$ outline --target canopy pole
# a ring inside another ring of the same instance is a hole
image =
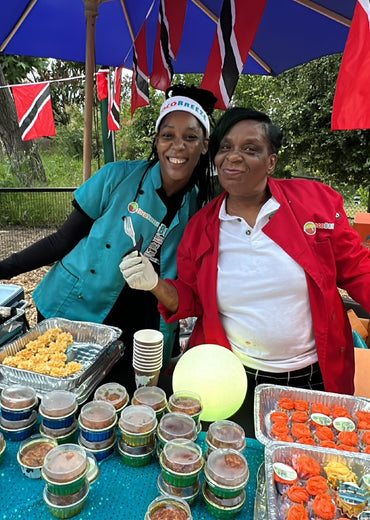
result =
[[[85,82],[85,96],[84,119],[84,132],[83,155],[83,183],[91,176],[92,142],[93,97],[94,89],[95,57],[95,35],[96,19],[98,15],[98,10],[101,0],[85,0],[86,37]]]

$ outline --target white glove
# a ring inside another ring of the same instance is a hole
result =
[[[124,257],[119,267],[124,278],[130,287],[134,289],[149,291],[155,288],[158,282],[158,276],[149,260],[144,256],[136,251],[133,251]]]

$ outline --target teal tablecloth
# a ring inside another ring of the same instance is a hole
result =
[[[75,520],[143,520],[148,504],[160,494],[157,487],[157,478],[160,472],[159,462],[155,457],[150,465],[139,468],[132,468],[125,465],[119,455],[118,451],[99,463],[100,475],[97,481],[92,484],[88,498],[81,515],[75,516]],[[0,494],[1,498],[0,515],[0,520],[36,520],[53,519],[42,497],[45,482],[41,480],[32,480],[23,475],[17,461],[18,442],[8,441],[0,466]],[[244,453],[247,459],[250,471],[250,477],[246,489],[247,500],[242,510],[238,517],[249,520],[253,519],[254,501],[256,490],[256,477],[258,469],[264,458],[264,450],[262,444],[253,439],[247,439],[247,447]],[[207,511],[201,493],[191,507],[193,520],[215,520],[213,516]],[[204,432],[201,432],[198,441],[205,452]]]

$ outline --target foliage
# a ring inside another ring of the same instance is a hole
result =
[[[368,155],[370,143],[370,131],[331,131],[331,117],[336,81],[340,65],[341,55],[333,55],[316,60],[290,70],[276,77],[241,76],[233,100],[234,104],[249,105],[268,113],[274,122],[283,128],[285,137],[283,147],[280,154],[278,174],[286,176],[293,175],[316,176],[329,184],[333,183],[344,188],[348,186],[353,192],[360,186],[368,183],[370,162]]]

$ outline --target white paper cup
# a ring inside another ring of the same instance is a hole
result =
[[[153,329],[142,329],[135,332],[134,335],[134,345],[137,341],[137,343],[144,346],[153,345],[163,344],[163,339],[164,339],[163,335],[160,331]]]
[[[160,372],[160,367],[159,369],[150,371],[146,370],[142,370],[138,368],[134,367],[135,372],[135,376],[136,388],[142,387],[145,386],[157,386],[159,378]]]

